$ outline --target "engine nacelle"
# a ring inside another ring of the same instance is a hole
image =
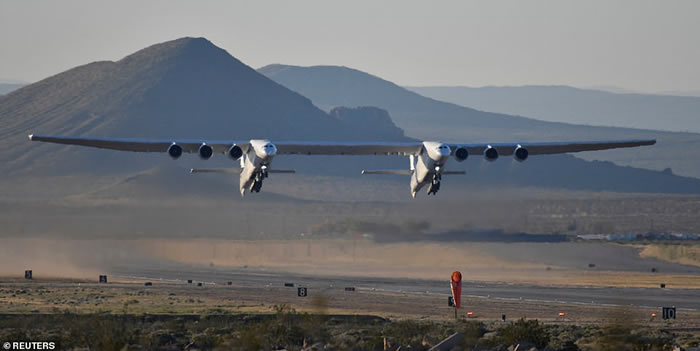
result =
[[[496,160],[499,156],[498,151],[493,147],[489,145],[484,151],[484,156],[486,160],[492,162]]]
[[[206,160],[212,157],[213,153],[213,148],[205,143],[203,143],[199,148],[198,154],[201,159]]]
[[[172,159],[176,159],[180,157],[182,155],[183,151],[182,147],[176,144],[177,143],[172,143],[168,148],[167,152]]]
[[[229,148],[227,153],[230,158],[234,160],[238,160],[243,154],[243,150],[238,146],[234,144]]]
[[[529,151],[525,148],[519,145],[518,145],[513,154],[515,160],[521,162],[525,161],[528,157],[529,155]]]
[[[455,158],[458,162],[462,162],[467,159],[469,155],[468,150],[462,147],[458,147],[454,152],[454,156]]]

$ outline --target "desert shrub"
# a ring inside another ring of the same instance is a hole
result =
[[[607,351],[662,351],[671,350],[673,338],[667,335],[656,335],[644,330],[632,330],[631,328],[623,326],[612,327],[608,326],[602,330],[601,335],[596,338],[594,343],[596,350]]]
[[[670,350],[673,339],[669,334],[643,328],[636,322],[643,319],[642,315],[637,311],[623,308],[611,311],[606,317],[597,334],[590,339],[590,344],[595,350],[608,351],[616,350],[623,351],[632,350],[657,351]]]
[[[230,345],[235,346],[234,350],[262,350],[264,346],[267,346],[264,335],[265,331],[265,326],[261,323],[258,323],[241,329],[233,339],[231,340]]]
[[[472,321],[466,321],[460,324],[457,328],[463,333],[464,337],[464,343],[467,345],[476,345],[486,332],[485,326],[482,322]]]
[[[415,346],[420,345],[425,336],[430,336],[440,338],[444,338],[449,335],[447,331],[439,326],[438,324],[430,322],[422,322],[410,320],[404,320],[400,321],[396,321],[389,324],[383,329],[383,335],[393,340],[395,344],[404,345],[411,345]]]
[[[126,345],[138,343],[141,336],[139,328],[133,328],[133,323],[129,323],[128,319],[117,316],[81,315],[64,314],[62,320],[64,328],[67,330],[67,335],[61,342],[61,346],[68,348],[77,348],[86,347],[92,350],[118,350]]]
[[[550,338],[548,346],[552,349],[564,351],[577,351],[581,349],[576,345],[576,341],[587,335],[586,334],[583,328],[572,325],[553,325],[548,327]]]
[[[204,350],[209,350],[214,348],[218,345],[222,343],[223,338],[216,335],[216,333],[202,333],[204,334],[199,334],[192,336],[191,343]]]
[[[300,314],[290,307],[286,305],[273,305],[274,316],[250,323],[235,332],[229,344],[237,350],[248,350],[275,349],[293,346],[301,346],[305,337],[309,337],[313,332],[320,336],[327,335],[318,330],[325,329],[317,323],[314,315]],[[305,328],[307,325],[312,327]]]
[[[540,349],[549,343],[549,336],[544,327],[538,320],[526,320],[522,318],[517,321],[509,324],[500,331],[498,341],[503,344],[510,345],[526,342],[536,345]]]

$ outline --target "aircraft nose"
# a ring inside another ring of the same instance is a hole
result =
[[[276,147],[272,144],[266,144],[263,148],[262,152],[265,157],[268,157],[276,155],[277,151]]]
[[[445,145],[441,145],[438,149],[441,156],[450,156],[451,152],[449,146]]]

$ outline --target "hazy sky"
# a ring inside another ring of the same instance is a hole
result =
[[[271,63],[344,65],[369,72],[403,85],[495,85],[562,84],[577,86],[613,86],[642,91],[700,91],[700,1],[587,0],[577,1],[554,0],[550,1],[376,1],[187,1],[0,1],[0,79],[35,81],[75,66],[98,60],[117,60],[130,53],[152,44],[184,36],[203,36],[255,68]]]

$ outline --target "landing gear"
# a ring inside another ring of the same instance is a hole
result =
[[[433,174],[433,177],[428,189],[428,195],[432,194],[436,195],[440,188],[441,175],[440,173],[437,173]]]
[[[268,174],[266,170],[262,170],[264,171],[256,172],[255,174],[253,182],[249,191],[259,193],[262,187],[264,178],[267,178]]]

